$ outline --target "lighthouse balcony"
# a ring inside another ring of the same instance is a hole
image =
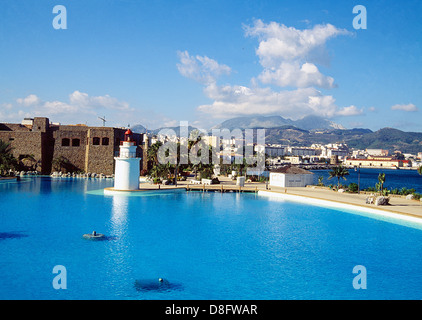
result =
[[[118,155],[119,158],[137,158],[137,153],[135,152],[123,152],[121,151]]]
[[[127,146],[125,147],[131,146],[135,146],[137,145],[136,141],[120,141],[120,146]]]

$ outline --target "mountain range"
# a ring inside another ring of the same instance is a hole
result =
[[[284,118],[280,116],[264,116],[242,117],[233,118],[225,121],[218,125],[213,128],[219,129],[226,128],[232,130],[236,128],[246,129],[253,128],[272,128],[284,126],[292,126],[296,127],[300,129],[308,130],[321,129],[346,129],[340,125],[326,119],[314,115],[310,115],[298,120],[293,120]]]
[[[266,143],[299,146],[309,146],[313,144],[346,143],[349,147],[357,149],[385,149],[390,151],[390,154],[399,149],[402,153],[411,153],[415,154],[422,151],[422,133],[414,132],[406,132],[392,128],[384,128],[374,132],[369,129],[343,129],[307,130],[299,129],[294,127],[284,126],[285,127],[272,128],[266,129]]]
[[[316,116],[308,116],[302,119],[296,121],[284,118],[280,116],[253,116],[249,117],[239,117],[227,120],[216,126],[212,129],[220,129],[225,128],[232,130],[236,128],[245,129],[266,129],[265,139],[265,143],[298,146],[310,146],[313,144],[346,143],[349,147],[359,149],[387,149],[391,153],[398,149],[404,153],[414,153],[422,152],[422,132],[406,132],[392,128],[383,128],[374,132],[369,129],[358,128],[350,129],[346,129],[340,125],[326,119]],[[180,127],[170,127],[168,128],[160,128],[149,132],[156,134],[163,129],[171,129],[175,131],[178,136]],[[132,126],[132,131],[139,133],[143,133],[147,130],[141,125]],[[196,128],[189,126],[189,132]]]

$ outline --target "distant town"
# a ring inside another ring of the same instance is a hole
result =
[[[112,176],[114,168],[114,158],[118,153],[120,143],[124,138],[125,128],[117,128],[101,126],[93,127],[79,124],[73,125],[63,125],[51,122],[48,118],[42,117],[24,118],[20,124],[0,123],[0,140],[9,145],[12,154],[16,158],[21,169],[45,174],[49,174],[55,171],[80,172],[94,172]],[[349,148],[347,143],[334,142],[326,144],[313,144],[307,147],[281,144],[249,145],[257,153],[266,153],[266,168],[272,169],[288,165],[293,165],[308,169],[327,168],[333,165],[342,165],[350,167],[400,169],[416,169],[422,165],[422,151],[416,154],[404,153],[399,150],[390,151],[386,149],[361,149]],[[137,144],[137,155],[142,158],[140,171],[144,173],[151,169],[148,160],[148,149],[158,142],[164,143],[170,140],[181,144],[188,143],[182,137],[147,133],[134,133],[134,138]],[[246,144],[244,138],[240,139],[233,138],[227,139],[210,135],[202,135],[201,139],[217,150],[217,154],[220,159],[230,156],[229,163],[234,163],[238,157],[243,157],[243,151]]]

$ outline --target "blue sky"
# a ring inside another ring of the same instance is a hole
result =
[[[53,122],[102,125],[97,116],[106,116],[109,126],[145,125],[149,128],[176,125],[182,120],[206,129],[232,117],[250,115],[279,115],[287,118],[298,119],[310,114],[321,115],[347,128],[362,127],[374,130],[384,127],[393,127],[406,131],[422,131],[422,3],[418,1],[229,1],[203,1],[67,0],[57,1],[3,0],[0,5],[0,122],[20,122],[23,117],[48,116]],[[354,30],[352,23],[354,18],[353,7],[360,4],[367,8],[367,30]],[[53,29],[53,8],[57,5],[65,5],[67,17],[67,30]]]

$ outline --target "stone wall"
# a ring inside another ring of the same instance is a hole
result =
[[[29,155],[33,156],[36,162],[34,165],[34,169],[40,172],[42,172],[45,165],[43,162],[43,146],[42,141],[43,137],[43,133],[39,132],[19,131],[0,131],[0,140],[10,144],[12,148],[12,153],[15,158],[19,160],[23,158],[25,155]]]
[[[33,127],[17,124],[0,124],[0,139],[11,144],[13,151],[13,155],[18,159],[24,155],[33,155],[38,164],[36,169],[41,173],[48,174],[55,170],[52,165],[55,159],[63,158],[67,160],[70,165],[67,169],[63,168],[63,171],[81,171],[95,173],[103,173],[107,175],[113,174],[115,164],[114,157],[118,156],[120,143],[124,138],[125,129],[121,128],[103,127],[90,127],[82,125],[49,125],[49,118],[34,118]],[[140,163],[141,170],[145,167],[146,161],[146,149],[143,145],[143,134],[134,134],[133,137],[138,146],[137,151],[137,156],[144,158]]]
[[[89,128],[87,132],[87,147],[85,161],[85,172],[98,173],[102,173],[109,175],[114,173],[114,166],[115,144],[115,129],[106,127],[99,127],[95,128]]]
[[[73,171],[83,171],[85,168],[85,158],[87,135],[87,127],[69,126],[59,126],[58,130],[53,131],[54,147],[52,159],[53,162],[61,157],[62,157],[69,161],[71,165],[68,170]],[[53,166],[52,170],[61,170]]]

